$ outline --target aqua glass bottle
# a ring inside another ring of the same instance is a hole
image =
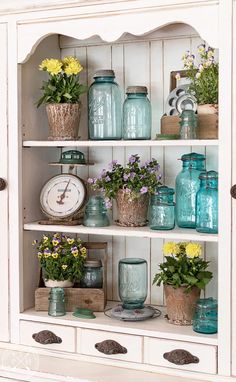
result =
[[[176,223],[179,227],[184,228],[196,228],[196,195],[200,187],[200,183],[199,176],[201,172],[205,170],[205,156],[201,154],[193,153],[189,153],[191,154],[186,154],[181,157],[183,163],[183,167],[181,172],[177,175],[176,180],[176,204],[175,213]]]
[[[57,316],[63,316],[66,314],[65,307],[65,298],[64,289],[60,287],[52,287],[49,294],[49,302],[48,311],[48,315],[56,317]]]
[[[175,204],[173,199],[174,195],[174,189],[166,186],[161,186],[157,188],[156,194],[152,195],[150,199],[149,214],[149,227],[154,230],[172,230],[175,226]]]
[[[182,113],[180,117],[180,139],[197,139],[198,137],[198,126],[197,117],[194,111],[185,109]]]
[[[217,300],[210,297],[211,298],[199,299],[196,304],[195,314],[193,320],[193,330],[200,333],[209,334],[217,333],[218,329],[218,305]]]
[[[84,219],[83,224],[88,227],[103,227],[108,226],[110,225],[109,220],[107,214],[107,210],[105,204],[104,198],[101,196],[91,196],[85,208]]]
[[[99,70],[94,75],[95,80],[90,87],[88,95],[89,105],[89,137],[93,140],[117,140],[122,138],[122,114],[121,93],[118,84],[114,81],[115,75],[113,70]]]
[[[196,200],[196,231],[204,233],[218,233],[218,173],[214,171],[202,172],[199,177],[200,181],[200,188],[197,193]]]
[[[147,264],[146,260],[139,258],[126,258],[119,261],[119,280],[118,278],[119,286],[119,295],[124,309],[142,309],[147,296],[148,277],[147,270]]]
[[[147,87],[143,86],[129,86],[126,91],[127,97],[123,106],[123,139],[128,140],[146,140],[151,139],[151,104],[147,96]]]

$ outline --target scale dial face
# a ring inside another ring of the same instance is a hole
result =
[[[48,217],[60,220],[61,219],[72,218],[83,206],[85,202],[86,198],[86,187],[83,181],[78,177],[74,175],[68,174],[62,174],[53,177],[44,185],[41,191],[40,197],[40,201],[41,207],[43,211]]]

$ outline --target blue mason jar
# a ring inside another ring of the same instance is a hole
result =
[[[217,300],[216,300],[211,297],[210,298],[200,299],[197,301],[194,318],[193,319],[193,330],[200,333],[209,334],[217,333],[218,329],[218,305]]]
[[[156,194],[151,196],[150,200],[149,213],[149,225],[151,229],[156,230],[172,230],[175,226],[175,204],[173,199],[174,195],[174,189],[166,186],[161,186],[157,188]]]
[[[109,220],[107,214],[107,209],[106,209],[104,200],[102,196],[91,196],[85,208],[84,219],[83,224],[88,227],[103,227],[108,226],[110,225]]]
[[[126,91],[127,97],[123,106],[123,139],[128,140],[146,140],[151,139],[151,104],[147,96],[147,87],[143,86],[129,86]]]
[[[84,265],[84,273],[80,283],[82,288],[102,288],[103,284],[103,269],[102,265],[101,260],[87,260]]]
[[[89,137],[93,140],[119,140],[122,136],[122,117],[121,94],[118,84],[114,81],[115,75],[113,70],[99,70],[94,75],[95,80],[90,86],[88,95],[89,101]]]
[[[123,304],[122,305],[124,309],[142,309],[147,296],[148,275],[147,272],[147,263],[145,259],[139,258],[126,258],[119,261],[119,277],[118,281],[119,285],[119,295],[121,300]]]
[[[49,295],[48,315],[56,317],[59,316],[63,316],[66,314],[65,307],[65,296],[64,289],[60,287],[55,287],[51,288]]]
[[[204,233],[218,233],[218,173],[214,171],[202,172],[199,177],[200,181],[200,188],[197,193],[196,200],[196,231]]]
[[[197,117],[194,111],[195,110],[189,110],[185,109],[182,113],[180,117],[180,139],[197,139],[198,137],[198,131],[197,127],[198,127]]]
[[[176,180],[176,203],[175,214],[176,222],[179,227],[186,228],[196,228],[196,195],[200,187],[200,183],[199,176],[202,171],[205,170],[205,156],[201,154],[193,153],[182,155],[181,159],[183,163],[183,167],[181,172],[177,175]]]

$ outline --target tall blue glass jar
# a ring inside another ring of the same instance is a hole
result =
[[[177,175],[176,180],[176,207],[175,211],[176,223],[179,227],[186,228],[196,228],[196,196],[198,189],[199,191],[200,183],[199,176],[202,171],[205,170],[205,156],[201,154],[193,153],[189,153],[191,154],[186,154],[181,157],[183,163],[183,167],[181,172]]]
[[[200,181],[200,188],[197,193],[196,200],[196,231],[204,233],[218,233],[218,173],[214,171],[202,172],[199,177]]]
[[[151,104],[147,96],[147,87],[143,86],[129,86],[126,91],[127,97],[123,106],[123,139],[128,140],[144,140],[151,139]]]
[[[126,258],[119,261],[119,295],[121,300],[123,304],[123,309],[142,309],[147,296],[147,289],[148,281],[147,268],[147,264],[146,260],[139,258]]]
[[[90,87],[88,96],[89,100],[89,137],[93,140],[117,140],[122,138],[122,116],[121,93],[118,84],[114,81],[115,75],[113,70],[99,70],[94,75],[95,80]]]
[[[149,225],[151,229],[156,230],[170,230],[174,228],[175,224],[175,204],[173,199],[174,195],[174,189],[166,186],[161,186],[157,188],[156,194],[151,196],[150,200],[149,213]]]

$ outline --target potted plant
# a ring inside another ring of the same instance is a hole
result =
[[[43,85],[41,89],[43,93],[37,104],[38,108],[41,104],[46,104],[46,109],[49,125],[49,140],[73,140],[78,138],[78,132],[81,110],[80,95],[87,90],[86,86],[79,84],[79,74],[83,69],[79,61],[76,57],[68,56],[61,60],[52,58],[50,59],[44,59],[39,66],[40,70],[46,71],[49,76],[48,80],[43,82]]]
[[[124,167],[115,160],[110,163],[108,170],[103,169],[99,178],[89,178],[87,183],[91,184],[93,189],[99,190],[105,194],[105,201],[108,208],[112,207],[112,198],[116,199],[118,210],[118,224],[122,226],[144,226],[147,222],[147,215],[149,199],[149,195],[155,193],[157,187],[160,183],[161,176],[158,171],[160,167],[156,159],[150,160],[141,165],[139,156],[137,154],[131,155],[126,166]]]
[[[177,243],[171,242],[166,242],[163,247],[163,252],[165,256],[165,261],[160,264],[160,272],[155,275],[153,283],[159,286],[163,282],[167,309],[167,317],[169,322],[178,325],[191,325],[195,309],[195,305],[200,296],[201,289],[204,289],[211,279],[212,277],[212,272],[206,270],[209,264],[210,263],[201,258],[201,245],[196,243],[188,242],[181,242]]]
[[[69,287],[73,286],[74,282],[79,282],[81,279],[83,274],[84,264],[86,258],[87,252],[86,248],[82,246],[82,241],[78,238],[72,238],[59,233],[56,233],[52,235],[44,235],[40,241],[34,240],[33,245],[37,246],[37,255],[42,272],[44,282],[46,287]]]

